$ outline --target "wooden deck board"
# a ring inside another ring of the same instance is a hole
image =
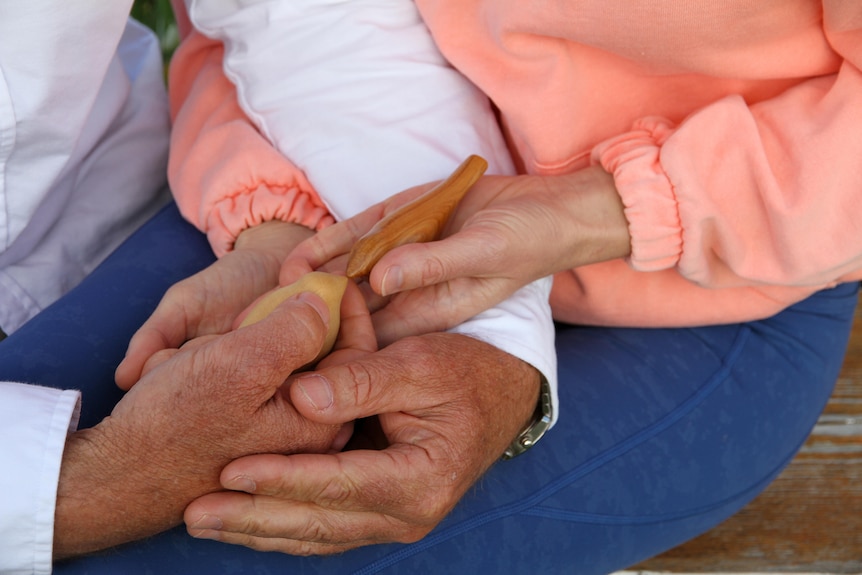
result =
[[[809,573],[862,574],[862,307],[857,307],[856,318],[846,359],[833,396],[806,444],[794,460],[772,485],[744,509],[711,531],[679,547],[631,568],[632,571],[657,571],[679,573]]]

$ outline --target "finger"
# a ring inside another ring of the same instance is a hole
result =
[[[160,350],[152,355],[145,364],[141,374],[141,379],[151,371],[166,361],[170,359],[180,351],[189,351],[203,346],[218,337],[218,335],[208,335],[206,336],[200,336],[186,342],[178,349],[173,348]]]
[[[341,322],[340,331],[333,350],[354,350],[365,353],[377,351],[376,338],[373,324],[362,294],[358,286],[354,282],[349,281],[342,300],[340,310]]]
[[[318,232],[313,236],[300,243],[291,253],[288,259],[305,261],[309,271],[317,269],[337,257],[348,253],[356,240],[367,232],[382,215],[384,208],[382,204],[378,204],[353,217],[328,227]],[[293,275],[303,268],[287,268],[283,266],[280,275],[279,282],[284,285],[289,284],[297,278]],[[292,261],[291,266],[300,265]]]
[[[343,254],[334,257],[313,269],[307,260],[297,257],[290,257],[283,262],[279,278],[279,285],[284,286],[295,282],[299,280],[305,275],[313,271],[321,271],[337,275],[345,275],[345,271],[347,262],[347,254]]]
[[[390,297],[387,305],[371,313],[379,347],[384,347],[406,337],[415,336],[448,330],[493,307],[504,300],[517,290],[518,283],[509,279],[497,278],[459,278],[427,287],[401,292]]]
[[[334,257],[317,268],[319,270],[338,275],[346,275],[346,268],[348,260],[348,254],[342,254]]]
[[[292,284],[308,273],[315,271],[306,259],[299,257],[289,256],[282,264],[279,274],[279,285],[284,286]],[[249,306],[249,309],[253,306]]]
[[[341,426],[330,446],[328,453],[333,454],[337,453],[343,450],[352,437],[354,428],[354,422],[349,422]]]
[[[313,503],[324,509],[359,512],[386,511],[404,507],[414,500],[422,499],[426,493],[408,494],[408,486],[428,481],[431,466],[427,451],[414,445],[396,445],[381,451],[359,450],[330,454],[252,455],[235,460],[226,466],[221,473],[221,484],[226,489],[277,498],[302,503]]]
[[[259,537],[283,538],[332,545],[354,544],[358,542],[414,541],[422,537],[448,512],[455,499],[445,488],[429,494],[427,487],[429,481],[434,481],[431,461],[426,450],[415,446],[391,447],[384,452],[354,451],[331,455],[259,455],[242,458],[229,464],[221,474],[222,485],[233,492],[209,495],[194,502],[186,509],[185,520],[191,530],[213,529]],[[441,486],[451,483],[441,478]]]
[[[431,334],[423,337],[403,339],[375,353],[366,355],[346,364],[325,367],[315,371],[299,374],[292,380],[288,392],[292,403],[304,417],[320,423],[337,424],[378,414],[405,411],[416,414],[450,401],[453,396],[453,388],[461,389],[462,383],[470,377],[469,367],[441,359],[460,351],[454,347],[456,341]]]
[[[436,286],[403,292],[392,297],[388,304],[373,313],[372,320],[379,347],[383,347],[407,337],[443,331],[461,323],[482,310],[464,306],[457,302],[445,299],[451,292],[448,282]]]
[[[330,353],[318,364],[324,365],[331,364],[336,360],[341,363],[377,350],[377,341],[370,315],[358,286],[353,281],[348,281],[342,300],[339,314],[340,320],[340,326],[337,338]],[[237,327],[257,304],[258,300],[269,295],[265,294],[237,316]]]
[[[343,545],[333,545],[313,543],[281,538],[258,537],[241,533],[211,529],[197,529],[187,528],[189,535],[201,539],[206,539],[234,545],[239,545],[263,552],[277,552],[297,556],[323,556],[341,553],[360,546],[364,543],[359,542]]]
[[[348,363],[322,367],[318,370],[299,374],[291,381],[288,392],[291,402],[302,415],[320,423],[344,423],[360,418],[407,408],[400,400],[410,396],[410,391],[422,376],[417,373],[401,373],[414,371],[412,365],[404,362],[404,358],[389,357],[386,348],[376,353],[362,356]],[[392,394],[388,392],[394,387],[398,387]],[[396,372],[401,377],[392,377]]]
[[[289,259],[303,260],[305,265],[291,262],[289,266],[282,268],[279,281],[283,285],[287,285],[297,279],[303,273],[321,268],[327,263],[341,256],[346,256],[358,240],[372,229],[377,222],[390,213],[422,194],[436,184],[432,183],[410,188],[368,208],[356,215],[324,229],[299,244],[291,253]],[[346,269],[346,258],[341,269]]]
[[[368,283],[367,281],[360,281],[358,285],[362,293],[367,307],[372,314],[384,307],[389,301],[388,297],[381,296],[375,292]]]
[[[260,545],[268,549],[307,548],[309,543],[325,548],[316,552],[331,552],[363,544],[377,543],[390,540],[396,530],[395,522],[377,512],[347,512],[322,509],[313,503],[297,502],[272,497],[233,492],[220,492],[207,495],[189,505],[184,515],[188,531],[193,537],[207,536],[206,531],[217,532],[219,541],[230,541],[264,550]]]
[[[408,290],[431,286],[459,278],[505,276],[512,265],[506,258],[507,248],[500,236],[482,228],[470,228],[436,242],[409,244],[394,249],[384,256],[373,268],[368,281],[376,292],[385,296]]]
[[[186,327],[183,321],[171,321],[164,316],[155,314],[135,333],[131,339],[125,356],[118,366],[115,372],[115,381],[121,389],[128,390],[141,378],[146,364],[155,353],[161,350],[179,347],[186,340]]]

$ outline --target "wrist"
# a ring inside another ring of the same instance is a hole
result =
[[[593,166],[566,176],[566,192],[560,196],[565,198],[565,205],[561,206],[575,224],[571,229],[577,236],[572,240],[578,249],[569,251],[573,257],[565,269],[627,257],[631,251],[631,239],[622,201],[612,175],[599,166]]]
[[[245,229],[238,235],[234,244],[234,251],[255,250],[274,254],[282,261],[298,243],[314,235],[315,231],[296,223],[286,222],[279,220],[270,220]]]
[[[142,448],[146,443],[124,429],[118,429],[110,417],[95,427],[75,432],[68,437],[64,451],[58,485],[54,529],[54,560],[76,556],[97,551],[156,534],[180,523],[184,506],[198,495],[213,490],[212,486],[189,490],[181,479],[162,474],[155,456],[158,449]]]
[[[538,369],[521,359],[489,343],[467,335],[457,334],[444,334],[457,338],[453,341],[460,341],[457,348],[465,352],[475,345],[479,352],[466,362],[483,375],[478,377],[490,376],[495,385],[487,390],[493,395],[484,399],[491,411],[486,414],[487,419],[498,422],[500,427],[494,441],[499,441],[497,449],[490,450],[496,459],[501,454],[504,459],[509,459],[531,447],[545,431],[546,427],[532,431],[536,420],[537,410],[542,410],[546,390],[550,401],[550,389],[545,378]],[[459,354],[453,350],[451,356],[455,357]]]
[[[112,492],[117,484],[107,479],[116,474],[116,467],[122,464],[111,457],[103,443],[103,437],[96,428],[80,430],[68,436],[64,450],[57,490],[54,529],[54,556],[56,560],[102,549],[100,543],[107,521],[108,502],[121,500],[120,494]],[[106,542],[105,547],[110,546],[111,542]]]

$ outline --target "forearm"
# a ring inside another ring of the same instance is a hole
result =
[[[54,532],[54,556],[57,560],[90,553],[156,534],[180,523],[184,507],[196,497],[218,489],[218,470],[211,470],[209,474],[179,476],[160,472],[164,467],[159,466],[153,450],[109,433],[105,428],[110,420],[96,427],[79,431],[69,436],[63,458],[57,495]]]

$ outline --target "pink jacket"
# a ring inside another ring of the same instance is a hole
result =
[[[426,22],[446,57],[491,97],[500,110],[513,155],[524,173],[562,174],[597,162],[613,174],[627,212],[632,238],[632,257],[557,274],[552,295],[555,316],[564,321],[611,325],[691,325],[746,320],[768,316],[826,286],[862,279],[862,71],[862,6],[856,0],[728,1],[717,3],[585,0],[525,2],[514,0],[416,0]],[[218,252],[228,248],[241,227],[269,217],[288,217],[315,227],[329,222],[315,194],[298,170],[273,151],[243,116],[219,67],[219,46],[192,33],[176,55],[172,70],[172,103],[177,111],[170,174],[175,194],[186,216],[209,234]],[[255,212],[271,200],[280,206]]]

